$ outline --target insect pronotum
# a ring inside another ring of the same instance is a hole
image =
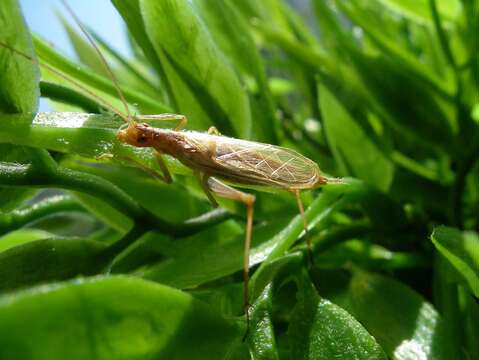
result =
[[[164,154],[174,157],[186,166],[192,169],[207,197],[213,206],[218,206],[214,195],[243,203],[246,207],[246,217],[243,272],[244,280],[244,301],[246,318],[249,326],[249,296],[248,292],[249,276],[249,258],[252,233],[255,196],[237,189],[229,185],[252,186],[258,189],[265,188],[281,189],[294,193],[303,222],[304,228],[307,235],[307,224],[300,195],[301,190],[312,189],[336,180],[323,177],[318,166],[315,162],[292,150],[277,146],[223,136],[212,126],[207,133],[182,130],[187,122],[186,116],[176,114],[167,114],[132,116],[118,82],[106,60],[85,28],[67,4],[62,2],[88,40],[95,49],[115,87],[127,113],[124,114],[77,82],[46,64],[41,64],[34,58],[2,42],[0,45],[27,59],[40,65],[81,89],[122,118],[127,126],[119,130],[117,136],[118,140],[136,147],[148,147],[153,148],[162,173],[159,177],[166,183],[172,183],[172,177],[162,157]],[[174,130],[154,128],[140,121],[171,120],[178,122]],[[310,239],[306,236],[309,252],[311,251]]]

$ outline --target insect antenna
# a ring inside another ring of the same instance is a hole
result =
[[[61,0],[63,5],[72,17],[74,21],[80,29],[94,49],[98,56],[109,77],[113,83],[118,94],[120,99],[122,102],[126,111],[127,116],[126,123],[130,124],[134,123],[129,108],[128,104],[120,87],[118,80],[111,69],[106,59],[103,55],[92,37],[75,13],[66,2],[65,0]],[[122,117],[124,120],[126,118]]]
[[[105,100],[99,97],[86,87],[77,81],[70,77],[57,70],[51,66],[47,64],[42,63],[35,58],[17,49],[2,41],[0,41],[0,46],[1,46],[26,59],[37,65],[42,68],[47,70],[66,81],[70,83],[90,96],[103,106],[117,115],[125,121],[128,122],[128,118],[125,117],[125,115],[118,111],[115,107]]]

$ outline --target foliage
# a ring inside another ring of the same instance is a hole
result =
[[[325,173],[346,178],[345,184],[331,185],[304,194],[313,249],[310,263],[294,198],[288,194],[257,193],[251,262],[251,326],[244,342],[246,325],[242,302],[242,244],[244,236],[244,207],[222,200],[220,209],[212,210],[190,170],[168,157],[167,163],[175,177],[174,185],[164,185],[149,174],[158,169],[152,150],[133,148],[117,141],[115,134],[122,122],[98,98],[104,99],[123,112],[116,90],[90,45],[67,19],[62,20],[81,63],[66,58],[40,38],[29,33],[16,0],[0,2],[0,42],[37,58],[56,73],[41,67],[43,80],[39,81],[39,65],[2,46],[0,50],[0,358],[4,359],[96,358],[101,359],[473,359],[479,358],[479,167],[476,162],[479,152],[479,2],[475,0],[309,0],[303,16],[285,0],[194,0],[111,0],[126,23],[133,55],[130,59],[118,54],[108,40],[92,34],[111,63],[133,113],[179,112],[189,117],[189,128],[203,131],[214,125],[224,134],[294,148],[319,163]],[[62,112],[37,113],[39,93]],[[74,80],[81,88],[64,79],[59,72]]]

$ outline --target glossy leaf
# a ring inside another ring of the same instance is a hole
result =
[[[78,359],[92,358],[103,359],[142,359],[153,358],[184,359],[188,358],[203,359],[223,359],[234,342],[240,341],[241,327],[230,320],[225,320],[206,305],[186,294],[170,288],[138,279],[125,277],[98,277],[35,288],[30,291],[0,298],[0,354],[3,359],[16,359],[20,360],[61,358]]]
[[[401,360],[416,358],[420,357],[430,359],[450,359],[457,349],[451,348],[448,340],[445,336],[445,328],[447,324],[443,322],[440,316],[434,307],[415,292],[400,282],[378,275],[371,275],[360,271],[354,273],[350,286],[348,298],[349,305],[348,309],[378,341],[390,358]]]
[[[475,296],[479,298],[479,236],[474,232],[462,232],[457,229],[443,226],[435,229],[431,236],[433,242],[437,249],[452,265],[461,275]]]
[[[26,122],[31,120],[38,107],[39,87],[39,74],[37,66],[30,61],[1,46],[0,51],[0,66],[1,70],[0,83],[0,113],[25,113]],[[7,0],[0,3],[0,41],[17,50],[24,52],[33,57],[33,48],[31,38],[17,1],[13,0]],[[0,186],[1,210],[10,210],[20,203],[27,197],[32,195],[33,191],[29,189],[7,189]],[[24,150],[20,147],[16,147],[2,144],[0,150],[0,161],[20,161],[24,159]],[[4,125],[0,116],[0,124]]]
[[[229,275],[238,271],[244,266],[242,257],[244,240],[244,235],[233,231],[230,226],[230,236],[217,236],[213,229],[200,233],[189,238],[174,242],[167,247],[162,247],[161,252],[165,255],[169,255],[173,257],[145,270],[143,277],[181,288],[189,288]],[[272,224],[254,228],[254,236],[250,260],[252,265],[257,264],[268,255],[273,243],[271,238],[285,225],[285,219]]]
[[[272,285],[266,286],[263,292],[256,300],[250,309],[252,326],[248,339],[250,344],[252,359],[257,360],[278,360],[279,358],[276,348],[276,344],[272,319],[272,298],[273,296]]]
[[[91,158],[96,158],[110,154],[118,160],[130,157],[148,167],[159,169],[151,149],[145,149],[137,148],[118,142],[115,136],[118,128],[122,124],[118,117],[108,114],[97,114],[48,112],[50,113],[38,113],[31,125],[28,115],[0,115],[3,122],[0,132],[0,141],[17,145],[26,145],[66,153],[79,155]],[[172,172],[189,173],[189,171],[177,161],[169,157],[166,160],[169,168]]]
[[[35,193],[36,189],[25,189],[0,187],[0,197],[2,200],[0,203],[0,210],[5,211],[9,211],[13,209]],[[0,161],[15,163],[23,163],[29,161],[31,154],[28,149],[22,146],[18,146],[7,144],[0,144]],[[25,115],[25,119],[28,123],[31,117],[30,115]],[[2,115],[0,115],[0,122],[2,118]],[[1,128],[3,126],[3,121]]]
[[[298,281],[297,304],[293,310],[292,317],[288,332],[291,349],[291,358],[298,359],[364,359],[370,360],[377,359],[386,360],[386,356],[373,337],[362,327],[360,323],[343,309],[327,300],[320,298],[308,278],[304,274]]]
[[[0,238],[0,252],[2,252],[19,245],[34,241],[40,240],[48,238],[53,235],[42,230],[34,229],[30,229],[26,228],[11,232],[1,237]]]
[[[43,283],[67,279],[82,275],[89,275],[98,274],[106,267],[108,259],[103,252],[106,245],[88,240],[74,239],[49,238],[25,243],[11,248],[0,253],[0,292],[10,291],[16,289]]]

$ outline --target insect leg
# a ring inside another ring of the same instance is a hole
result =
[[[210,135],[219,135],[217,136],[221,135],[221,134],[215,126],[211,126],[208,130],[207,134],[208,133]]]
[[[157,151],[155,153],[155,157],[160,168],[162,172],[164,180],[165,183],[170,184],[172,183],[172,179],[171,175],[163,158],[161,153]]]
[[[221,197],[241,202],[247,206],[247,219],[245,240],[244,247],[244,266],[243,270],[244,284],[244,304],[248,328],[249,326],[249,262],[253,221],[253,215],[255,196],[235,189],[225,184],[213,177],[207,177],[207,186],[212,192]]]
[[[313,260],[312,247],[311,240],[309,236],[308,227],[303,205],[300,194],[300,190],[296,189],[291,191],[295,194],[295,195],[297,203],[303,223],[305,234],[306,241],[308,249],[308,255],[311,266],[313,264]]]
[[[135,117],[137,121],[178,121],[178,122],[174,129],[176,131],[180,130],[185,127],[187,123],[187,119],[186,116],[179,114],[163,113],[165,114],[147,115],[140,115]]]
[[[218,204],[215,198],[214,198],[208,185],[209,175],[205,173],[201,174],[197,172],[196,175],[201,185],[203,190],[208,198],[213,207],[218,207]]]
[[[133,167],[139,168],[144,172],[154,178],[169,184],[173,181],[170,175],[165,163],[164,163],[162,158],[157,156],[157,159],[159,159],[159,165],[162,171],[162,174],[146,166],[132,157],[115,155],[109,153],[105,153],[100,155],[96,157],[96,160],[102,161],[103,160],[109,160],[118,159],[118,160],[133,164]],[[164,165],[166,172],[166,174],[163,168]]]

